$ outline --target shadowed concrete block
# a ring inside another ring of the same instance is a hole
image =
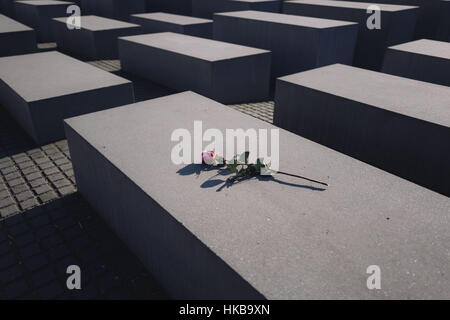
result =
[[[445,195],[450,196],[450,150],[449,146],[450,136],[450,88],[433,84],[342,65],[334,65],[284,77],[277,80],[274,120],[275,124],[290,131],[356,158]]]
[[[279,76],[285,75],[334,63],[352,64],[358,29],[358,24],[350,22],[282,14],[254,11],[237,11],[239,12],[220,13],[214,15],[213,37],[218,40],[265,49],[272,51],[272,69],[271,76],[272,80]]]
[[[170,159],[175,142],[170,142],[174,129],[185,128],[192,133],[194,120],[202,120],[203,131],[213,128],[225,133],[225,129],[277,129],[273,126],[193,93],[187,92],[66,120],[66,130],[78,188],[81,193],[147,267],[173,298],[196,299],[242,299],[246,298],[295,299],[445,298],[449,296],[450,266],[448,254],[450,199],[284,130],[280,129],[280,170],[326,180],[331,185],[325,190],[301,180],[285,176],[250,180],[227,187],[222,187],[227,175],[217,175],[217,170],[206,170],[200,165],[174,165]],[[382,274],[382,290],[367,290],[366,269],[373,264],[380,265]]]
[[[382,66],[385,51],[389,46],[407,42],[413,40],[415,27],[419,11],[417,7],[380,4],[376,4],[380,11],[380,29],[370,29],[366,26],[369,15],[366,10],[373,4],[364,2],[355,2],[324,0],[299,0],[297,1],[288,1],[284,3],[283,12],[289,14],[296,14],[304,16],[350,21],[359,23],[359,27],[358,36],[356,44],[353,65],[379,71]]]
[[[0,56],[8,56],[20,54],[29,53],[37,51],[36,36],[34,30],[4,15],[0,14]]]
[[[150,13],[131,15],[131,21],[142,26],[145,31],[150,33],[165,32],[172,32],[184,34],[201,37],[211,38],[212,36],[213,21],[212,20],[196,18],[188,16],[184,16],[161,12],[154,13]]]
[[[118,59],[118,44],[117,46],[118,37],[142,33],[142,29],[139,25],[92,15],[90,16],[81,16],[81,29],[67,29],[67,17],[57,18],[53,18],[54,22],[53,26],[55,38],[58,45],[58,49],[69,52],[81,57],[93,60],[104,59]]]
[[[399,5],[417,6],[420,7],[418,20],[415,31],[415,39],[427,38],[434,37],[436,32],[437,25],[439,20],[440,12],[440,0],[374,0],[365,0],[365,2],[376,3],[380,3]],[[348,1],[355,1],[357,2],[362,0],[345,0]]]
[[[450,86],[450,43],[425,39],[415,41],[391,47],[387,50],[383,68],[383,72],[399,76],[443,85]]]
[[[217,41],[168,32],[119,38],[119,51],[122,70],[129,72],[177,90],[192,90],[218,101],[225,103],[234,103],[254,101],[263,101],[268,98],[269,92],[270,60],[270,51],[258,49]]]
[[[83,12],[83,14],[93,14],[104,17],[129,21],[130,15],[136,13],[141,13],[146,12],[146,0],[84,0],[81,7],[86,8],[86,12]]]
[[[53,42],[54,38],[52,28],[52,18],[59,17],[68,16],[66,11],[68,6],[74,4],[73,2],[46,0],[32,0],[28,1],[15,1],[15,11],[17,20],[33,28],[36,32],[38,42]]]
[[[132,82],[60,53],[53,51],[49,52],[30,54],[0,58],[0,103],[38,144],[44,144],[64,138],[64,133],[62,119],[134,102]]]
[[[15,17],[14,2],[16,0],[0,0],[0,12],[5,15],[9,17],[13,18]]]
[[[212,18],[214,13],[234,11],[251,10],[263,11],[272,12],[280,12],[281,10],[282,1],[278,0],[192,0],[192,13],[194,16],[206,18]]]
[[[147,0],[147,10],[151,12],[164,12],[190,16],[192,13],[192,0],[170,0],[172,1],[164,0]]]
[[[440,16],[437,31],[436,39],[438,40],[450,42],[450,0],[441,0],[440,5]]]

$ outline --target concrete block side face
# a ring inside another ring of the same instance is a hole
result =
[[[66,123],[65,128],[79,192],[83,195],[117,234],[138,257],[158,280],[172,298],[179,299],[263,299],[265,298],[175,219],[112,164]]]
[[[288,25],[265,22],[218,15],[214,15],[213,39],[268,50],[272,51],[271,79],[273,80],[277,77],[311,69],[317,67],[317,56],[320,49],[320,29],[305,28]]]
[[[450,2],[448,1],[440,1],[441,6],[439,11],[440,15],[437,29],[436,34],[436,39],[438,40],[450,42]]]
[[[217,12],[224,12],[226,11],[224,3],[226,1],[222,0],[192,0],[192,15],[196,17],[203,18],[211,19],[212,18],[214,13]]]
[[[199,24],[187,25],[183,26],[183,34],[199,37],[210,39],[212,39],[213,27],[213,23],[201,23],[203,24]]]
[[[66,11],[68,5],[61,5],[56,6],[47,6],[37,7],[37,11],[38,27],[37,26],[38,40],[41,42],[51,42],[55,41],[55,39],[52,28],[53,28],[53,22],[52,18],[57,17],[66,17],[67,15]]]
[[[316,67],[319,67],[337,63],[352,65],[358,33],[358,25],[347,25],[342,27],[322,29],[320,32],[320,45],[317,54],[317,60]]]
[[[131,22],[134,23],[141,25],[143,29],[146,33],[172,32],[179,33],[183,33],[183,27],[180,25],[175,24],[162,21],[153,20],[139,17],[133,17],[133,15],[130,19]]]
[[[269,98],[270,75],[270,68],[271,58],[270,53],[266,53],[240,58],[214,62],[212,80],[213,82],[214,100],[218,101],[225,104],[231,104],[249,102],[265,101]]]
[[[192,15],[192,4],[193,0],[174,0],[170,1],[164,0],[147,0],[147,10],[150,12],[164,12],[177,14],[184,15]]]
[[[88,30],[84,29],[78,29],[68,30],[66,23],[61,22],[52,20],[53,32],[56,43],[57,41],[58,50],[81,58],[94,59],[96,58],[96,53],[95,44],[94,40],[93,33]]]
[[[361,103],[332,95],[305,87],[288,83],[278,79],[276,92],[274,121],[276,125],[309,139],[425,187],[450,197],[450,150],[447,145],[450,138],[450,128],[441,126],[409,117]]]
[[[39,41],[40,34],[39,31],[39,27],[38,12],[36,7],[27,5],[21,3],[15,2],[15,6],[14,6],[16,18],[17,20],[18,21],[34,29],[36,32]]]
[[[35,140],[37,138],[35,129],[30,112],[28,103],[21,97],[9,86],[5,82],[0,79],[0,106],[7,110],[13,117],[31,137]]]
[[[437,84],[441,85],[450,86],[450,60],[446,59],[407,52],[390,48],[386,52],[382,72],[398,76]]]
[[[387,47],[390,46],[408,42],[412,41],[414,38],[414,31],[417,24],[418,19],[419,15],[419,9],[410,9],[391,13],[390,25],[389,32],[389,36],[387,40]]]
[[[212,97],[212,63],[208,61],[198,59],[172,52],[144,45],[121,39],[119,39],[119,53],[122,70],[139,76],[161,84],[173,89],[181,91],[191,90],[206,96]]]
[[[95,59],[116,59],[119,57],[118,46],[118,38],[124,36],[130,36],[140,34],[143,32],[141,27],[131,27],[133,28],[116,29],[99,31],[93,32],[93,35],[95,47]]]
[[[40,145],[56,141],[64,138],[63,120],[67,118],[89,113],[103,110],[127,104],[134,103],[134,98],[133,87],[131,83],[126,83],[120,85],[112,86],[99,89],[86,91],[74,94],[43,100],[36,101],[30,103],[30,109],[31,117],[35,127],[36,135],[35,141]]]
[[[27,30],[29,31],[24,31],[8,33],[4,33],[0,34],[0,43],[7,44],[0,47],[0,57],[31,53],[37,52],[36,34],[34,30]]]
[[[15,6],[13,1],[9,0],[0,0],[0,12],[5,15],[9,17],[14,19],[16,17],[15,10]]]

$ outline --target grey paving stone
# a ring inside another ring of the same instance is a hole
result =
[[[31,181],[35,180],[39,178],[42,178],[42,175],[38,172],[33,172],[33,173],[26,175],[26,179],[29,181]]]
[[[11,195],[9,194],[8,190],[3,190],[1,191],[0,192],[0,200],[5,198]]]
[[[29,167],[22,170],[22,173],[25,175],[27,175],[35,173],[39,171],[39,169],[35,166],[31,166],[33,167]]]
[[[63,177],[63,178],[53,182],[54,185],[59,189],[60,189],[66,186],[71,186],[71,182]]]
[[[20,202],[22,202],[31,198],[34,196],[32,192],[30,191],[27,191],[20,193],[16,195],[16,199]]]
[[[7,175],[8,174],[16,171],[17,169],[17,168],[13,166],[10,166],[6,167],[2,169],[1,170],[1,171],[3,175]]]
[[[45,185],[40,185],[40,186],[35,188],[34,191],[37,193],[35,194],[41,195],[47,192],[52,191],[52,188],[47,184],[43,184]]]
[[[19,171],[15,171],[5,175],[4,178],[5,179],[8,181],[10,181],[21,177],[21,173],[20,175]]]
[[[70,194],[77,191],[77,190],[74,186],[70,185],[69,186],[61,187],[63,188],[58,188],[58,190],[63,196],[66,195]]]
[[[23,184],[24,183],[25,183],[24,179],[22,178],[16,178],[12,180],[10,180],[9,179],[8,184],[11,188],[12,187]]]
[[[47,180],[44,178],[40,178],[36,179],[30,182],[30,185],[34,188],[36,188],[43,185],[47,183]]]
[[[35,165],[34,164],[32,161],[24,161],[26,162],[18,163],[17,162],[17,166],[22,170]]]
[[[15,203],[14,199],[10,196],[9,196],[1,200],[0,201],[0,208],[3,208],[8,207],[13,204],[15,204]]]
[[[39,205],[39,203],[35,198],[31,198],[20,202],[20,206],[23,211],[34,207]]]
[[[15,186],[11,188],[13,194],[16,194],[14,195],[30,190],[27,184],[21,184],[16,186]]]
[[[52,190],[50,191],[45,193],[39,194],[39,199],[44,203],[49,201],[54,200],[58,198],[58,195]]]
[[[59,171],[58,169],[57,173],[54,173],[50,175],[47,175],[47,178],[52,182],[55,184],[55,182],[59,180],[64,179],[64,175],[63,174],[59,172]]]

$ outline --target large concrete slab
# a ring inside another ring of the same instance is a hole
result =
[[[20,54],[29,53],[37,51],[36,36],[34,30],[4,15],[0,14],[0,56],[8,56]]]
[[[367,24],[368,16],[367,9],[374,4],[365,2],[338,1],[330,0],[298,0],[285,2],[283,6],[283,12],[289,14],[296,14],[302,16],[307,16],[357,22],[359,26],[358,36],[356,44],[353,65],[379,71],[382,67],[384,55],[387,47],[413,40],[419,11],[419,7],[381,4],[376,4],[380,10],[380,29],[368,29]]]
[[[132,82],[55,51],[50,52],[29,54],[0,58],[0,105],[6,109],[38,144],[43,144],[64,138],[64,133],[62,119],[134,102]]]
[[[146,12],[147,8],[146,0],[83,0],[82,5],[84,15],[92,14],[109,18],[114,19],[118,19],[126,21],[129,21],[131,14],[140,13]]]
[[[448,42],[423,39],[395,46],[389,47],[386,53],[383,68],[383,72],[399,76],[443,85],[450,86],[450,43]]]
[[[52,29],[52,18],[59,17],[68,16],[67,12],[67,7],[74,4],[73,2],[49,0],[31,0],[27,1],[15,1],[15,12],[17,20],[33,28],[36,32],[38,42],[52,42],[55,40]]]
[[[66,120],[66,130],[79,193],[83,195],[174,298],[240,299],[265,297],[271,299],[360,299],[381,298],[385,299],[446,298],[450,297],[450,259],[448,253],[450,218],[450,199],[286,131],[280,129],[280,168],[285,171],[325,179],[330,185],[326,191],[296,178],[277,176],[273,179],[253,179],[220,189],[227,176],[217,175],[217,170],[202,170],[201,165],[173,165],[170,157],[173,146],[171,135],[175,129],[184,128],[192,132],[194,120],[202,120],[203,130],[214,128],[225,133],[225,129],[277,129],[273,126],[192,93],[183,93]],[[372,264],[381,268],[381,290],[368,290],[366,270]]]
[[[156,82],[177,90],[192,90],[218,101],[225,103],[235,103],[267,100],[269,93],[270,59],[270,51],[258,49],[202,38],[167,32],[119,38],[119,50],[122,70]]]
[[[256,11],[237,11],[239,12],[219,13],[214,15],[213,37],[218,40],[265,49],[272,51],[272,68],[271,77],[273,81],[276,77],[335,63],[352,64],[358,29],[358,24],[351,22],[332,20]]]
[[[69,29],[67,26],[67,17],[54,18],[53,28],[58,48],[58,49],[90,60],[113,59],[118,59],[118,37],[124,36],[135,35],[143,32],[140,25],[125,22],[97,16],[92,15],[88,16],[81,16],[81,29]]]
[[[0,12],[5,15],[9,17],[14,18],[14,1],[16,0],[0,0]]]
[[[418,6],[420,7],[418,21],[416,26],[415,35],[415,39],[428,38],[432,38],[435,36],[437,25],[439,21],[440,11],[440,4],[441,0],[377,0],[365,0],[365,2],[376,3],[382,3],[399,5]],[[362,1],[360,0],[345,0],[348,1]]]
[[[192,15],[199,17],[206,18],[212,18],[214,13],[236,11],[248,10],[252,10],[272,12],[280,12],[281,10],[282,1],[278,0],[192,0]]]
[[[212,37],[213,21],[208,19],[204,19],[161,12],[156,12],[154,13],[136,14],[131,16],[131,21],[142,26],[145,31],[150,33],[167,32],[172,32],[190,35],[194,36],[210,38]]]
[[[275,102],[274,123],[281,127],[426,187],[450,197],[450,150],[449,146],[450,136],[450,87],[432,84],[342,65],[333,65],[280,78],[277,82]]]

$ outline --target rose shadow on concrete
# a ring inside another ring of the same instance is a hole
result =
[[[244,178],[234,182],[235,183],[230,182],[226,179],[215,179],[216,177],[221,176],[226,176],[230,175],[230,171],[226,168],[222,168],[210,167],[199,164],[189,164],[182,168],[177,171],[177,173],[183,176],[191,175],[195,174],[198,178],[202,172],[214,170],[218,170],[218,173],[201,184],[200,188],[210,188],[220,186],[216,191],[219,192],[225,188],[229,188],[234,185],[242,183],[251,179],[257,179],[262,182],[275,182],[284,185],[316,191],[325,191],[325,188],[319,188],[307,185],[301,184],[292,183],[283,181],[272,176],[260,176]]]

